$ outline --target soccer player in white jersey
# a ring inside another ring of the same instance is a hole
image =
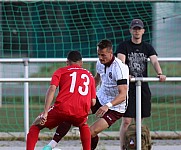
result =
[[[126,110],[128,104],[127,99],[128,95],[129,79],[129,71],[128,66],[123,63],[117,58],[113,55],[113,48],[112,44],[110,40],[105,39],[100,41],[97,45],[97,52],[99,59],[96,66],[96,70],[97,72],[95,76],[95,80],[96,86],[100,84],[100,87],[97,93],[97,97],[96,104],[91,108],[92,112],[96,114],[96,116],[100,118],[93,123],[90,127],[91,133],[91,150],[93,150],[97,147],[98,139],[99,141],[98,134],[99,133],[108,128],[113,124],[119,119],[122,117]]]
[[[127,108],[128,103],[127,98],[128,98],[129,76],[129,71],[128,66],[123,63],[120,59],[116,58],[113,54],[113,47],[111,41],[106,39],[102,39],[97,45],[97,52],[99,59],[96,65],[96,70],[97,72],[94,78],[95,80],[96,88],[99,84],[101,86],[97,92],[96,104],[92,107],[91,106],[92,113],[99,117],[90,127],[91,135],[91,150],[94,150],[97,146],[99,138],[98,137],[98,133],[99,133],[108,128],[123,116]],[[66,122],[62,123],[64,124],[59,125],[53,138],[51,142],[46,146],[45,146],[43,150],[50,150],[56,146],[57,144],[68,131],[70,128],[69,124]]]

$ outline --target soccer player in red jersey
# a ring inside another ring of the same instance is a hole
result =
[[[64,122],[67,122],[67,125],[73,125],[79,127],[81,140],[83,148],[83,150],[90,150],[91,140],[91,136],[89,127],[87,123],[86,123],[91,106],[95,105],[96,99],[96,94],[95,83],[94,78],[90,72],[82,67],[82,58],[81,54],[77,51],[70,51],[67,57],[67,66],[59,69],[55,71],[53,75],[48,89],[46,94],[45,101],[44,111],[35,119],[35,121],[30,128],[28,135],[27,134],[26,150],[34,150],[35,146],[37,142],[39,133],[43,128],[47,128],[52,129],[56,127]],[[59,91],[54,104],[51,106],[57,87],[59,87]],[[70,126],[67,127],[70,128]]]
[[[129,82],[129,71],[128,66],[123,63],[120,59],[116,58],[113,54],[113,46],[111,41],[107,39],[102,39],[97,45],[97,52],[99,60],[97,61],[96,68],[96,74],[94,77],[96,86],[100,84],[100,86],[97,92],[96,104],[92,107],[91,108],[92,114],[94,114],[99,118],[90,126],[91,136],[91,150],[95,150],[97,146],[99,139],[98,134],[112,125],[123,116],[127,108],[128,103],[127,102]],[[53,138],[49,144],[42,149],[45,150],[52,150],[57,144],[66,134],[70,128],[62,128],[65,127],[63,126],[68,127],[67,123],[65,121],[64,124],[60,125],[57,129],[55,134]]]

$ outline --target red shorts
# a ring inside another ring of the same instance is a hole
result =
[[[50,129],[52,129],[56,127],[63,122],[65,122],[69,123],[74,126],[79,127],[86,123],[87,121],[87,117],[78,118],[73,116],[68,115],[64,113],[57,113],[56,109],[55,109],[53,105],[49,110],[46,123],[42,126]]]

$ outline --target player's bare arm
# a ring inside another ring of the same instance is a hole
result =
[[[91,102],[91,106],[94,106],[96,103],[96,99],[92,99]]]
[[[122,85],[118,85],[118,89],[119,93],[115,98],[112,102],[111,100],[112,105],[114,106],[119,104],[126,100],[127,93],[128,87],[128,85],[126,84],[120,84]]]
[[[96,99],[91,99],[91,106],[94,106],[96,103]],[[90,108],[89,115],[92,114],[92,110]]]
[[[165,81],[166,80],[166,76],[162,73],[162,70],[159,63],[156,55],[152,55],[151,57],[150,55],[150,60],[154,68],[157,73],[157,76],[161,82]]]
[[[126,56],[124,54],[118,53],[117,55],[117,59],[118,57],[124,64],[125,62]]]
[[[48,89],[46,94],[45,101],[44,112],[39,115],[35,120],[33,123],[35,125],[44,125],[47,120],[48,112],[49,109],[53,100],[56,89],[56,86],[52,85],[50,85]]]
[[[45,123],[47,118],[48,112],[49,109],[52,103],[54,96],[54,95],[56,91],[56,86],[54,85],[50,85],[48,89],[46,94],[45,101],[44,111],[41,117],[43,123]]]
[[[95,86],[97,87],[100,83],[100,79],[101,81],[100,76],[100,75],[101,74],[97,73],[96,74],[94,77],[95,81]]]
[[[119,93],[115,98],[115,99],[110,102],[110,103],[105,105],[101,107],[97,110],[96,115],[97,117],[101,117],[107,112],[110,107],[117,105],[121,103],[125,100],[126,100],[127,93],[128,87],[128,85],[126,84],[122,84],[124,85],[118,85],[118,89]]]

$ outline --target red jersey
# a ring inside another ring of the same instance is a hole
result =
[[[55,87],[59,87],[59,91],[54,105],[58,112],[60,113],[64,113],[71,116],[83,117],[87,116],[90,110],[91,104],[91,99],[96,98],[96,93],[94,77],[92,75],[89,71],[77,65],[73,65],[61,68],[60,68],[54,72],[53,76],[52,77],[51,84],[57,86]]]

